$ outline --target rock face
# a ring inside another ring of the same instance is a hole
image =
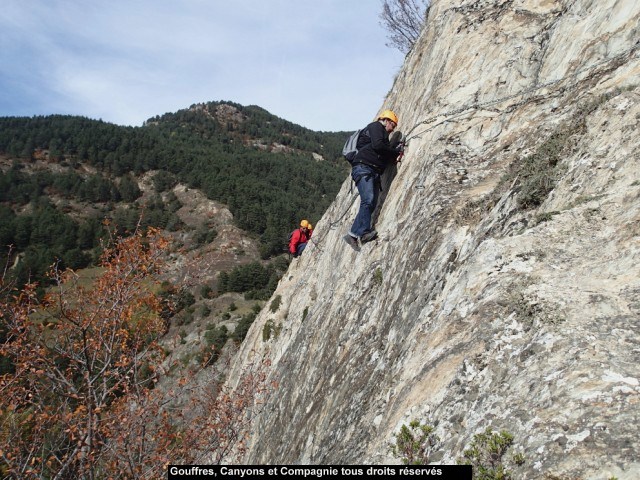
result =
[[[356,214],[359,199],[349,192],[349,179],[315,230],[313,241],[292,265],[275,293],[283,300],[275,313],[266,307],[254,324],[235,363],[236,374],[256,359],[270,359],[269,376],[277,384],[254,422],[246,463],[293,464],[400,463],[388,448],[400,426],[416,419],[433,426],[441,441],[431,460],[437,463],[456,463],[477,433],[489,427],[510,432],[526,463],[513,469],[515,478],[640,478],[640,104],[640,4],[635,0],[434,0],[424,33],[408,57],[383,106],[395,110],[410,141],[402,164],[385,174],[383,200],[375,225],[381,237],[355,253],[342,239]],[[268,321],[283,325],[279,335],[264,341],[263,328]]]

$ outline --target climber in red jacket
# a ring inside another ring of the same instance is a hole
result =
[[[312,225],[306,220],[302,220],[300,224],[300,228],[297,229],[291,234],[289,244],[289,251],[295,258],[301,255],[308,241],[312,235]]]

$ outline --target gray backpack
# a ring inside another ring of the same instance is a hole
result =
[[[352,164],[358,152],[357,144],[360,135],[363,129],[359,129],[350,136],[345,143],[343,147],[342,154],[349,163]],[[365,136],[369,136],[368,130],[364,129]]]

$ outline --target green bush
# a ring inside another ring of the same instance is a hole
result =
[[[279,308],[281,304],[282,299],[281,295],[277,295],[272,301],[270,305],[270,308],[271,312],[275,313]]]
[[[383,280],[383,276],[381,268],[378,268],[374,271],[373,276],[373,281],[374,285],[378,286],[382,285]]]
[[[212,295],[213,291],[210,285],[205,284],[201,286],[200,291],[201,297],[205,299],[212,298]]]
[[[208,346],[212,348],[212,362],[215,362],[218,358],[222,349],[226,343],[229,337],[227,327],[223,325],[216,327],[210,324],[207,328],[205,335],[205,341]]]
[[[438,436],[433,432],[433,427],[422,423],[417,420],[412,420],[408,426],[403,424],[400,430],[395,436],[395,444],[391,447],[393,455],[401,459],[402,463],[406,465],[425,465],[429,463],[429,458],[439,446],[440,440]]]
[[[241,343],[244,339],[256,317],[257,313],[254,311],[243,316],[236,326],[232,335],[232,337],[236,343]]]
[[[194,237],[194,241],[195,241],[197,245],[203,245],[211,243],[214,241],[218,234],[217,230],[210,226],[205,224],[201,224],[198,228],[195,233]]]
[[[204,318],[208,317],[211,313],[211,308],[207,305],[205,304],[201,306],[201,314],[202,318]]]
[[[579,105],[573,118],[559,126],[532,154],[518,160],[512,164],[509,171],[503,176],[496,191],[503,192],[511,186],[515,187],[517,194],[517,203],[519,208],[525,210],[535,208],[541,205],[555,187],[566,167],[562,163],[563,158],[569,154],[586,130],[586,118],[604,102],[609,99],[611,95],[604,95],[593,100]],[[549,216],[540,220],[548,220]]]
[[[180,288],[180,289],[174,298],[174,307],[176,313],[188,307],[189,307],[195,303],[195,297],[185,288]]]
[[[499,432],[495,432],[489,427],[482,433],[474,435],[472,442],[469,448],[464,451],[464,458],[458,462],[461,464],[472,465],[474,474],[474,480],[512,480],[512,474],[504,463],[506,459],[504,458],[508,450],[513,444],[513,435],[504,430]],[[512,460],[514,464],[521,465],[524,461],[524,456],[520,453],[515,455]]]
[[[218,287],[220,293],[231,292],[245,293],[245,299],[250,300],[267,300],[275,290],[281,274],[281,271],[272,264],[263,265],[259,262],[254,262],[247,264],[238,266],[229,272],[220,272]]]
[[[264,342],[268,341],[270,339],[272,331],[275,326],[274,322],[272,319],[268,319],[263,328],[262,337]]]

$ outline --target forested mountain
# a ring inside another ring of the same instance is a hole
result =
[[[23,281],[28,273],[40,272],[57,257],[67,266],[78,268],[90,264],[99,241],[102,221],[106,218],[123,231],[132,228],[144,210],[144,223],[172,230],[183,228],[174,213],[180,206],[175,197],[166,193],[178,182],[202,191],[208,198],[228,205],[238,226],[259,238],[261,255],[266,258],[281,252],[288,233],[304,217],[316,222],[334,197],[346,174],[345,164],[339,156],[346,133],[315,132],[279,118],[256,106],[245,106],[228,102],[212,102],[151,118],[141,127],[125,127],[77,116],[0,117],[0,249],[6,253],[8,244],[23,257],[17,272]],[[138,182],[141,175],[154,170],[153,182],[156,195],[142,201]],[[88,206],[81,213],[69,204]]]

